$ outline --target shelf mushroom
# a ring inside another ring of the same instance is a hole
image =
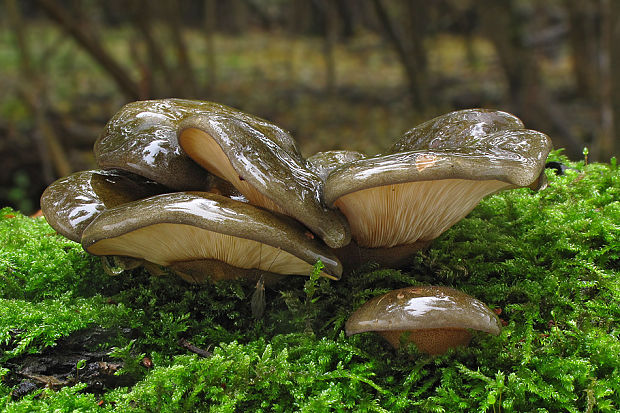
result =
[[[230,113],[233,109],[215,103],[180,99],[160,99],[131,102],[122,107],[109,121],[94,146],[95,159],[99,167],[105,169],[121,169],[141,175],[177,191],[190,190],[209,190],[214,183],[212,176],[188,157],[181,149],[177,140],[177,131],[179,123],[187,117],[202,112]]]
[[[113,255],[133,257],[164,266],[170,267],[182,277],[191,281],[198,282],[243,276],[253,269],[268,273],[309,275],[315,263],[320,259],[324,265],[322,276],[339,280],[342,270],[340,262],[320,240],[307,237],[305,228],[294,220],[251,205],[214,194],[199,192],[179,192],[159,195],[103,211],[83,232],[82,243],[85,250],[95,255]]]
[[[263,120],[240,113],[233,114],[213,112],[197,114],[184,120],[179,127],[178,141],[185,152],[195,161],[216,176],[229,182],[254,205],[291,216],[303,224],[332,248],[342,247],[350,242],[350,234],[348,224],[340,212],[326,207],[323,201],[323,181],[308,165],[301,155],[293,138],[284,130]]]
[[[166,192],[167,190],[164,186],[132,173],[116,170],[89,170],[75,173],[56,181],[49,185],[43,193],[40,201],[42,212],[48,222],[58,233],[75,242],[80,242],[83,230],[88,226],[93,219],[106,209],[143,198]]]
[[[365,158],[346,163],[330,173],[324,185],[325,200],[328,206],[337,208],[348,218],[354,243],[338,253],[345,264],[366,259],[375,259],[382,264],[397,266],[403,264],[411,253],[425,246],[469,213],[483,197],[501,190],[522,187],[538,189],[545,185],[544,164],[551,147],[550,139],[542,133],[522,128],[522,123],[515,117],[504,112],[475,109],[449,113],[410,130],[394,146],[389,154]]]
[[[384,295],[375,297],[361,306],[358,310],[354,312],[345,324],[346,334],[350,335],[372,331],[382,335],[394,348],[399,349],[402,340],[414,343],[420,352],[435,355],[444,353],[450,348],[467,345],[471,338],[470,329],[497,335],[501,332],[501,324],[496,314],[480,301],[462,292],[451,288],[438,286],[423,286],[421,287],[408,287],[392,291]]]

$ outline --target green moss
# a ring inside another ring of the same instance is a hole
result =
[[[69,294],[73,296],[92,296],[104,290],[108,278],[96,263],[97,259],[84,252],[80,245],[57,234],[46,222],[44,218],[30,219],[8,208],[0,209],[0,281],[0,298],[13,299],[23,299],[35,301],[47,298],[55,298]]]
[[[78,245],[55,235],[42,219],[33,220],[7,209],[0,211],[0,299],[0,338],[3,348],[3,373],[12,369],[9,361],[26,352],[36,352],[53,345],[60,338],[87,326],[130,327],[136,332],[133,343],[126,337],[109,344],[140,381],[133,387],[110,390],[101,396],[105,402],[74,387],[40,397],[11,398],[9,387],[0,384],[0,404],[8,411],[66,410],[177,411],[379,411],[617,411],[620,405],[620,174],[614,161],[608,164],[571,163],[565,177],[548,172],[549,188],[536,193],[526,189],[505,192],[487,198],[466,218],[435,241],[431,248],[415,256],[408,271],[378,269],[371,264],[338,282],[315,278],[291,277],[287,284],[266,292],[265,317],[253,319],[250,302],[254,286],[232,282],[194,287],[172,277],[151,277],[140,269],[114,278],[104,275],[97,260],[86,255]],[[395,353],[379,337],[367,333],[345,338],[342,326],[350,313],[368,299],[395,287],[428,283],[447,285],[466,291],[499,311],[506,325],[499,337],[476,334],[469,348],[456,349],[441,357],[429,358],[411,348]],[[214,354],[202,359],[178,344],[180,337]],[[155,365],[150,371],[136,363],[145,354]],[[556,152],[551,159],[569,162]]]
[[[86,386],[80,384],[63,388],[56,392],[49,390],[39,391],[32,395],[29,395],[17,403],[10,402],[10,394],[0,398],[0,403],[3,407],[3,412],[8,413],[16,413],[79,412],[83,413],[90,412],[99,412],[114,411],[112,405],[99,405],[97,400],[92,394],[81,394],[80,391]]]

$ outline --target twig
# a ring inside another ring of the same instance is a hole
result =
[[[202,357],[211,357],[212,353],[206,350],[200,348],[192,344],[186,340],[182,338],[178,342],[179,345],[184,348]]]

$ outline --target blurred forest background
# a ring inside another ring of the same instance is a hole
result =
[[[581,159],[586,146],[589,160],[607,161],[619,152],[620,95],[620,0],[186,0],[182,1],[112,0],[0,0],[0,206],[9,205],[28,213],[38,210],[38,197],[49,183],[74,171],[93,168],[92,145],[109,118],[126,102],[140,99],[181,97],[221,102],[265,118],[291,131],[307,157],[320,150],[347,148],[374,154],[386,149],[395,138],[418,123],[451,110],[474,107],[497,108],[517,114],[529,128],[544,131],[570,158]]]

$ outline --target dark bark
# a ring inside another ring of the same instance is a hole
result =
[[[620,125],[620,46],[620,2],[616,1],[611,1],[609,11],[610,24],[609,26],[611,30],[610,35],[610,68],[615,68],[611,72],[611,92],[614,126],[614,135],[610,137],[612,146],[605,160],[612,156],[620,157],[620,139],[617,135]]]
[[[597,62],[596,49],[598,42],[598,31],[596,21],[596,3],[579,0],[565,0],[566,8],[569,20],[569,27],[568,38],[572,54],[573,71],[578,95],[583,98],[588,99],[596,99],[598,88],[598,66]]]
[[[613,78],[612,61],[613,45],[612,41],[613,37],[613,22],[617,20],[610,0],[600,0],[601,30],[599,54],[598,58],[600,78],[600,115],[601,129],[597,138],[593,143],[593,152],[594,159],[601,161],[607,161],[611,156],[615,154],[615,124],[613,102]]]

